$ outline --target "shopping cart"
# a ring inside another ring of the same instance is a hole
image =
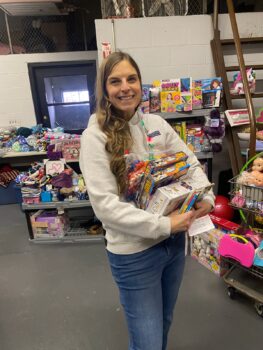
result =
[[[263,187],[256,186],[252,186],[243,183],[240,180],[243,171],[251,171],[251,166],[254,160],[258,157],[263,157],[263,152],[261,152],[248,161],[241,170],[240,175],[230,180],[231,189],[230,192],[230,205],[239,210],[242,221],[243,232],[250,232],[249,239],[256,246],[258,242],[263,241]],[[236,298],[239,293],[243,294],[252,299],[257,313],[259,316],[263,317],[263,263],[255,265],[255,259],[253,264],[249,267],[243,266],[244,264],[230,256],[222,257],[222,264],[228,267],[227,272],[223,277],[227,287],[228,296],[232,299]],[[263,244],[256,250],[256,254],[261,254],[259,260],[261,261],[263,250]]]

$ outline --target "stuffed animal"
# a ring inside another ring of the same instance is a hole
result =
[[[237,72],[233,77],[234,80],[233,85],[230,90],[231,94],[239,95],[240,94],[244,94],[243,80],[242,79],[241,72]],[[256,82],[255,77],[255,73],[252,68],[250,68],[246,70],[247,77],[249,88],[251,93],[255,92],[255,88]]]
[[[224,118],[220,113],[218,109],[212,109],[209,117],[206,117],[206,122],[204,128],[204,132],[208,139],[212,148],[213,153],[214,152],[220,152],[222,149],[222,140],[225,133],[225,127]]]

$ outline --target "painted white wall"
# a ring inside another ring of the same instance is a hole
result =
[[[71,61],[89,60],[87,59],[97,60],[97,51],[87,51],[83,52],[71,52],[32,54],[24,54],[0,56],[0,126],[6,126],[13,124],[30,127],[36,124],[36,120],[32,97],[27,64],[32,63],[53,62],[66,61],[73,62]]]

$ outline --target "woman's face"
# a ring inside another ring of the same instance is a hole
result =
[[[123,113],[123,117],[128,120],[132,117],[137,107],[140,103],[142,94],[140,81],[136,70],[127,60],[123,60],[114,67],[108,78],[106,82],[106,88],[108,96],[110,102],[115,108]]]

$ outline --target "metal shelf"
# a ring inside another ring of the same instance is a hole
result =
[[[100,241],[104,241],[104,235],[95,235],[87,234],[85,229],[76,228],[72,228],[67,231],[66,231],[64,236],[63,237],[59,237],[47,235],[47,237],[35,237],[32,239],[30,239],[30,242],[37,243],[68,243],[89,242],[93,241],[95,242]]]
[[[207,116],[210,114],[211,110],[211,108],[207,109],[203,109],[193,110],[190,112],[173,112],[169,113],[155,112],[153,113],[160,116],[166,120],[181,119],[179,120],[186,119],[190,119],[194,118]]]
[[[59,208],[66,209],[71,208],[69,209],[76,208],[87,207],[91,207],[90,201],[88,200],[78,200],[76,201],[69,201],[49,202],[44,202],[33,204],[28,204],[22,203],[21,206],[23,211],[28,211],[42,209],[54,209]]]
[[[213,152],[196,152],[194,153],[199,160],[204,159],[212,159],[213,157]]]

